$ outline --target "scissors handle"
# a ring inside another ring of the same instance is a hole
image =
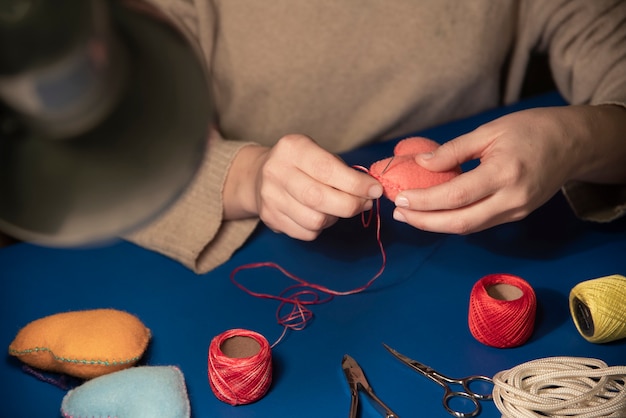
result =
[[[493,396],[492,390],[488,391],[478,391],[474,390],[470,387],[472,383],[486,383],[493,386],[493,380],[486,376],[479,375],[475,375],[460,379],[458,383],[460,383],[466,393],[472,397],[479,400],[491,400]]]
[[[351,401],[349,413],[349,418],[357,418],[358,412],[358,408],[359,402],[358,393],[356,390],[352,390],[351,393]]]
[[[370,389],[371,390],[365,390],[365,392],[371,399],[375,408],[383,417],[388,418],[399,418],[398,415],[393,412],[385,403],[376,396],[374,392]]]
[[[451,391],[447,386],[442,400],[442,402],[444,407],[448,413],[455,417],[460,418],[468,418],[475,417],[480,414],[482,408],[479,402],[478,398],[467,392]],[[452,407],[449,403],[455,398],[461,398],[469,400],[473,405],[473,409],[467,412],[463,412],[459,410]]]

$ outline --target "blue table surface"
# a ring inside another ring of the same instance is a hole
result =
[[[387,254],[387,267],[382,275],[367,292],[341,297],[313,307],[314,319],[304,330],[290,332],[272,351],[274,378],[268,394],[253,404],[233,407],[216,399],[207,380],[207,351],[211,338],[231,328],[244,328],[262,333],[272,344],[283,331],[274,318],[277,302],[252,297],[230,283],[229,274],[235,268],[246,263],[272,261],[309,281],[344,291],[361,286],[377,272],[382,263],[373,228],[363,228],[359,217],[341,221],[313,242],[298,242],[260,227],[228,263],[207,274],[198,276],[172,260],[126,242],[76,249],[47,248],[24,243],[0,249],[0,345],[7,348],[21,327],[38,318],[60,312],[99,308],[117,308],[137,315],[152,331],[153,337],[141,365],[178,365],[184,374],[194,417],[347,417],[350,403],[349,391],[341,369],[341,359],[347,352],[361,364],[375,392],[401,417],[449,417],[440,404],[442,389],[399,363],[383,349],[382,342],[449,375],[490,374],[533,359],[554,356],[578,356],[600,358],[611,365],[626,364],[626,340],[601,345],[589,343],[578,334],[568,310],[568,294],[578,282],[607,275],[626,273],[626,221],[620,220],[610,224],[593,224],[576,219],[560,194],[524,220],[467,236],[426,233],[391,220],[392,204],[382,200],[382,238]],[[511,273],[526,279],[534,288],[539,302],[534,334],[528,342],[518,348],[498,349],[482,345],[471,336],[467,324],[469,293],[475,282],[490,273]],[[60,405],[65,392],[22,371],[20,362],[6,353],[0,367],[2,417],[60,417]],[[554,92],[420,133],[442,143],[506,113],[524,108],[564,104],[560,97]],[[257,269],[240,273],[236,278],[255,291],[278,292],[292,283],[272,269]],[[365,165],[392,154],[393,141],[367,147],[344,155],[347,163]],[[501,416],[492,402],[483,402],[482,418]],[[362,399],[361,417],[379,416],[369,401]]]

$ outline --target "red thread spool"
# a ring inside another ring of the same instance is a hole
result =
[[[477,340],[486,345],[498,348],[509,348],[521,345],[529,339],[533,332],[536,313],[536,296],[534,290],[526,281],[519,277],[507,274],[492,274],[484,277],[475,284],[470,294],[469,315],[468,320],[470,331]]]
[[[210,385],[213,392],[218,399],[233,406],[252,403],[263,397],[271,385],[272,375],[271,352],[268,341],[260,334],[252,331],[241,329],[231,329],[213,338],[209,347],[208,360],[208,376]]]

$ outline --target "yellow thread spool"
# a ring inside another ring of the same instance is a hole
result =
[[[576,285],[571,291],[569,297],[569,303],[570,311],[577,329],[586,340],[593,343],[605,343],[626,337],[626,277],[616,274],[582,282]]]

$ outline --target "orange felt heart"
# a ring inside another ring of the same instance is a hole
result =
[[[63,373],[85,379],[89,379],[133,366],[144,353],[152,334],[137,317],[126,312],[113,309],[95,309],[91,310],[58,313],[31,322],[21,329],[9,347],[9,354],[17,357],[26,364],[44,370]]]
[[[433,172],[426,169],[415,162],[415,156],[419,154],[433,151],[437,149],[440,145],[436,142],[427,138],[419,137],[411,137],[401,141],[394,147],[394,157],[390,157],[376,162],[370,166],[369,173],[379,181],[383,186],[385,196],[393,202],[397,194],[401,191],[409,189],[416,189],[429,187],[449,181],[461,173],[460,166],[453,170],[441,172]]]

